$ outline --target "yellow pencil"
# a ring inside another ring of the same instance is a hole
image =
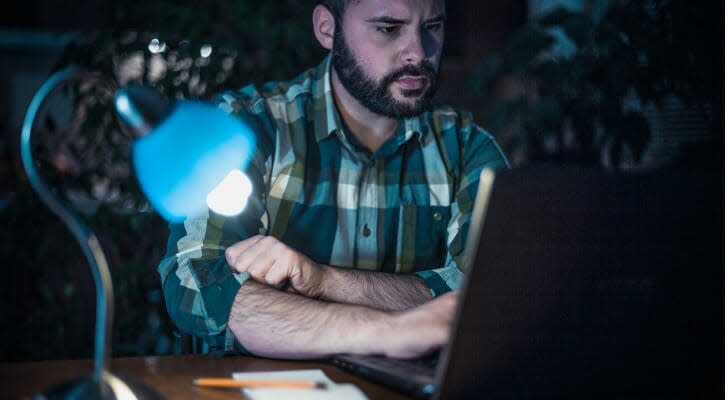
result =
[[[192,383],[197,386],[212,388],[286,388],[309,389],[324,388],[325,384],[316,381],[304,380],[263,380],[259,379],[251,380],[246,380],[226,378],[197,378]]]

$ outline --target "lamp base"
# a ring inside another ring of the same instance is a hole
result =
[[[122,379],[108,372],[103,372],[100,380],[93,379],[93,376],[86,376],[58,384],[52,387],[44,393],[35,396],[34,400],[60,400],[81,399],[106,400],[131,399],[160,400],[164,398],[156,391],[148,385],[140,381],[128,378]]]

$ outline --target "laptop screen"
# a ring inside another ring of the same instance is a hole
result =
[[[676,398],[713,396],[723,394],[724,288],[723,195],[721,174],[695,171],[612,172],[591,168],[537,167],[483,172],[467,246],[469,267],[450,345],[443,353],[444,365],[439,373],[438,398],[500,398],[636,397]]]

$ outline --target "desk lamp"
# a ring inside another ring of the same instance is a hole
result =
[[[190,216],[210,209],[224,215],[234,215],[242,211],[250,193],[250,182],[242,172],[252,157],[254,142],[252,131],[238,119],[209,103],[193,100],[171,102],[152,89],[141,86],[118,88],[101,74],[72,66],[55,73],[48,78],[32,98],[23,123],[20,142],[22,162],[30,184],[44,202],[66,225],[80,245],[91,268],[96,289],[96,306],[94,366],[90,375],[56,385],[39,398],[88,399],[115,399],[160,398],[154,390],[138,381],[121,378],[109,372],[108,365],[113,314],[113,290],[107,260],[97,238],[75,213],[51,190],[36,170],[31,151],[31,138],[37,114],[51,93],[64,85],[95,80],[108,83],[109,88],[114,91],[114,106],[117,114],[134,137],[132,144],[132,160],[136,177],[144,194],[154,209],[168,221],[179,222]]]

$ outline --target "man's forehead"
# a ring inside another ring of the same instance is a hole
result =
[[[445,14],[445,0],[360,0],[351,2],[345,13],[353,13],[355,17],[364,17],[368,19],[379,17],[388,17],[405,20],[416,18],[428,19]]]

